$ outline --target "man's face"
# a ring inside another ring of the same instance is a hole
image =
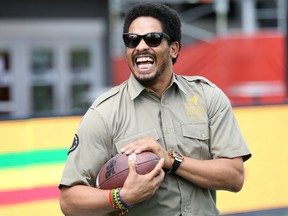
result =
[[[164,77],[167,76],[171,77],[173,70],[173,66],[170,51],[171,50],[167,40],[164,37],[158,47],[149,47],[142,38],[140,42],[135,48],[126,48],[126,52],[127,62],[130,69],[132,73],[139,82],[146,86],[152,85]],[[129,29],[129,33],[133,33],[137,34],[142,35],[153,32],[163,32],[160,22],[158,20],[151,17],[139,17],[131,23]]]

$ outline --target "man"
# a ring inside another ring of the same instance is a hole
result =
[[[129,80],[116,87],[96,100],[84,116],[79,127],[70,151],[60,185],[61,191],[60,204],[64,215],[114,215],[123,214],[140,216],[144,215],[167,216],[210,216],[219,215],[216,205],[216,190],[240,191],[244,181],[244,170],[243,161],[247,160],[251,155],[242,136],[232,111],[229,101],[222,91],[206,79],[201,77],[187,77],[174,74],[173,65],[177,59],[181,45],[181,26],[178,14],[167,6],[160,4],[140,4],[131,8],[126,14],[123,31],[123,39],[126,46],[126,57],[131,73]],[[129,155],[129,174],[122,188],[111,191],[96,188],[96,178],[97,174],[105,162],[119,152]],[[145,175],[138,175],[135,170],[135,161],[131,155],[140,153],[144,151],[151,151],[157,154],[161,159],[153,171]]]

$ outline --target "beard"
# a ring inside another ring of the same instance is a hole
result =
[[[137,81],[143,85],[144,86],[150,86],[156,83],[158,78],[164,73],[167,68],[169,64],[169,53],[166,53],[168,54],[164,57],[165,61],[158,67],[156,72],[152,74],[144,75],[140,75],[136,73],[133,69],[133,68],[134,67],[129,65],[130,70]]]
[[[132,72],[137,81],[143,85],[144,86],[148,86],[152,85],[157,82],[157,78],[161,76],[164,72],[167,66],[167,65],[166,61],[165,63],[161,65],[161,67],[157,69],[156,73],[152,74],[153,75],[144,76],[140,76],[133,71]]]

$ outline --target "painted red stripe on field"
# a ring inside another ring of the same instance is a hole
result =
[[[0,191],[0,206],[3,205],[15,204],[20,203],[43,200],[50,199],[55,199],[59,197],[59,189],[55,186],[48,186],[46,187],[32,188],[19,190],[11,191]]]

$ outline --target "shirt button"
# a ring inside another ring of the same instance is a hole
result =
[[[201,136],[203,138],[205,138],[206,137],[204,133],[202,133]]]

